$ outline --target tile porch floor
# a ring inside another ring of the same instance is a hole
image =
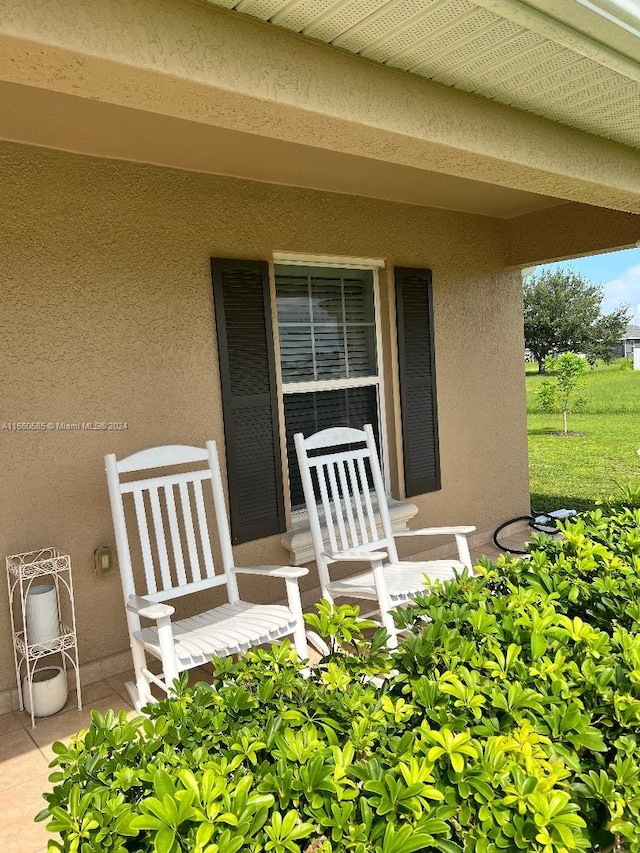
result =
[[[50,835],[45,828],[46,823],[34,823],[33,818],[45,805],[41,794],[51,786],[47,778],[52,771],[47,766],[54,756],[51,747],[55,741],[68,739],[80,729],[88,726],[92,708],[104,713],[109,708],[133,712],[124,683],[132,679],[132,672],[125,672],[113,677],[83,687],[83,710],[79,712],[75,703],[75,694],[71,693],[65,709],[56,715],[37,721],[36,728],[32,730],[30,718],[25,712],[15,712],[0,716],[0,853],[46,853],[46,844]],[[528,535],[528,530],[503,540],[505,547],[521,548]],[[492,543],[473,550],[474,559],[483,554],[493,558],[500,553]],[[207,670],[201,669],[192,672],[194,681],[209,680]]]

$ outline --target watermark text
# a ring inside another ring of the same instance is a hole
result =
[[[0,432],[73,432],[127,430],[129,426],[127,422],[115,421],[80,421],[76,422],[56,421],[0,421]]]

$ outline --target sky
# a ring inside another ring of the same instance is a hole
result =
[[[602,306],[602,313],[609,313],[625,303],[631,306],[634,315],[633,320],[636,324],[640,324],[640,247],[564,262],[545,265],[544,269],[552,269],[569,265],[594,283],[603,285],[604,291]]]

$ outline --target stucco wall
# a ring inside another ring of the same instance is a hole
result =
[[[520,274],[504,271],[503,224],[497,220],[373,200],[266,185],[8,145],[0,146],[0,212],[3,225],[0,243],[0,425],[17,421],[68,422],[127,421],[126,432],[0,431],[0,556],[54,543],[73,557],[81,660],[92,661],[127,648],[119,578],[94,576],[92,550],[113,540],[103,464],[106,451],[122,455],[158,443],[203,443],[208,436],[223,440],[209,264],[209,256],[269,258],[274,250],[384,258],[388,265],[430,266],[433,270],[443,490],[416,500],[421,511],[413,524],[474,523],[482,530],[528,507]],[[1,584],[0,690],[13,685],[6,590]],[[241,561],[284,562],[288,555],[275,537],[237,549]],[[393,387],[387,382],[387,415],[392,445],[395,419]],[[384,347],[388,362],[393,351],[393,327],[387,315]],[[392,296],[382,275],[383,297],[389,305]]]

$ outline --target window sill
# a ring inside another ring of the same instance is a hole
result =
[[[308,517],[306,513],[297,513],[292,522],[292,529],[283,534],[281,538],[281,544],[291,555],[290,564],[294,566],[304,565],[314,560],[314,550]],[[398,500],[388,496],[387,501],[392,527],[395,532],[403,531],[408,529],[408,522],[418,513],[417,505],[405,500]],[[323,525],[322,529],[325,546],[329,545],[327,529]],[[376,511],[376,519],[379,519],[379,515]]]

